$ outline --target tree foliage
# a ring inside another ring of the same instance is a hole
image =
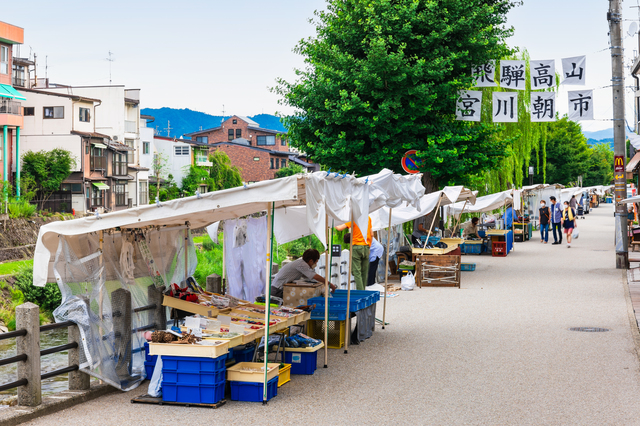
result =
[[[210,175],[208,168],[192,165],[190,165],[188,174],[182,179],[182,189],[185,195],[189,196],[194,195],[197,190],[198,190],[200,185],[207,185],[208,188],[214,188],[214,182]]]
[[[600,143],[590,147],[590,157],[588,161],[588,167],[586,175],[583,179],[583,186],[610,185],[614,178],[612,166],[614,162],[614,153],[610,145],[606,143]]]
[[[279,79],[275,90],[284,97],[284,103],[295,108],[297,113],[283,119],[292,144],[306,152],[316,161],[334,169],[365,174],[377,172],[384,167],[401,172],[400,160],[406,150],[417,149],[424,160],[422,169],[427,180],[444,184],[461,182],[466,176],[477,175],[494,167],[506,152],[507,143],[494,137],[495,127],[491,124],[478,124],[455,121],[455,104],[459,90],[471,87],[473,83],[470,71],[472,66],[513,54],[503,41],[513,32],[505,26],[507,13],[516,2],[509,0],[366,0],[330,0],[327,11],[317,12],[316,36],[299,42],[295,51],[305,57],[306,69],[296,71],[299,79],[293,83]]]
[[[76,158],[68,151],[60,148],[56,148],[50,151],[41,150],[37,152],[28,151],[22,155],[22,172],[25,182],[31,182],[35,187],[36,191],[40,192],[44,200],[48,199],[52,193],[60,190],[62,182],[71,174],[72,168],[76,166]]]
[[[232,165],[230,159],[226,153],[222,151],[216,150],[209,154],[209,161],[214,164],[210,168],[210,175],[214,186],[209,188],[212,190],[226,189],[243,185],[241,171],[238,167]]]
[[[298,164],[292,163],[290,162],[287,166],[278,170],[275,174],[275,178],[278,178],[290,176],[302,173],[305,173],[305,168]]]

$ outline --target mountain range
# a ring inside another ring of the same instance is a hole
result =
[[[188,109],[179,109],[165,107],[161,108],[145,108],[141,110],[141,114],[153,116],[155,120],[147,125],[156,128],[156,133],[163,136],[177,137],[181,137],[186,134],[200,130],[219,126],[222,121],[231,116],[218,116],[192,110]],[[274,130],[285,133],[286,129],[283,125],[279,117],[269,114],[260,114],[248,117],[257,122],[262,128]],[[590,145],[594,145],[600,143],[608,143],[613,148],[613,128],[596,131],[583,131],[584,136],[587,138]]]
[[[141,109],[141,115],[147,115],[155,117],[153,122],[148,122],[148,126],[156,128],[156,133],[162,136],[177,137],[179,138],[188,133],[194,132],[203,129],[213,128],[219,126],[221,122],[231,116],[216,116],[188,109],[177,109],[164,107],[162,108],[147,108]],[[262,128],[274,130],[285,133],[286,129],[282,124],[279,117],[269,114],[260,114],[248,117],[257,122]]]

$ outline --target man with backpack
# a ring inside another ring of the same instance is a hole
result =
[[[562,218],[562,208],[557,202],[555,197],[551,195],[550,199],[551,203],[550,210],[550,219],[554,240],[553,245],[562,244],[562,232],[561,228]]]

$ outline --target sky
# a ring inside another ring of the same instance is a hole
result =
[[[279,78],[289,81],[295,80],[294,69],[304,67],[303,58],[292,51],[300,39],[315,35],[314,25],[309,22],[314,12],[325,8],[325,0],[264,0],[148,1],[144,0],[97,2],[58,0],[53,8],[50,1],[29,0],[21,2],[3,2],[1,20],[25,28],[25,42],[20,48],[20,57],[37,54],[38,77],[47,76],[51,82],[72,85],[107,85],[111,79],[113,83],[141,89],[141,107],[157,108],[164,107],[187,108],[215,115],[277,113],[289,114],[293,110],[278,104],[279,96],[270,90]],[[587,89],[594,88],[595,120],[582,122],[583,130],[594,131],[611,127],[612,95],[610,85],[611,73],[606,0],[525,0],[523,5],[510,12],[507,23],[515,28],[514,36],[506,41],[509,45],[527,49],[532,59],[556,59],[556,70],[561,70],[560,58],[587,55]],[[625,64],[629,65],[638,50],[637,36],[627,36],[626,32],[631,22],[638,22],[637,0],[625,0],[623,4]],[[567,113],[567,91],[582,88],[561,86],[558,102],[559,113]],[[626,95],[627,117],[633,114],[633,90],[629,88]],[[633,86],[636,82],[628,75],[628,66],[625,86]],[[111,51],[113,62],[107,61]]]

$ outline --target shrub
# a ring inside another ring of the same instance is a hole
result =
[[[8,204],[9,216],[12,218],[29,218],[33,216],[36,211],[37,207],[24,200],[20,201],[13,201]]]
[[[20,270],[16,276],[15,286],[24,296],[24,301],[32,302],[40,307],[45,312],[51,313],[62,303],[61,293],[56,283],[47,283],[45,287],[37,287],[33,285],[33,272],[32,268],[26,267]]]

